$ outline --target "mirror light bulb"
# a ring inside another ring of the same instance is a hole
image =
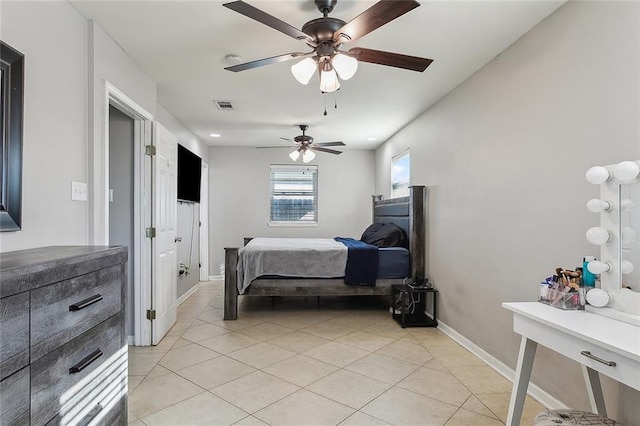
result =
[[[624,274],[628,274],[632,273],[634,269],[634,265],[629,261],[627,260],[623,260],[621,263],[621,273]]]
[[[305,150],[302,156],[303,160],[304,163],[308,163],[314,159],[315,158],[315,154],[314,152],[310,150]]]
[[[593,227],[586,231],[586,238],[589,243],[596,245],[601,245],[611,240],[612,236],[610,232],[605,229],[601,227]]]
[[[591,305],[595,307],[604,307],[613,300],[613,295],[609,292],[608,292],[601,289],[595,288],[588,291],[586,295],[587,302]]]
[[[626,212],[631,212],[634,208],[634,203],[629,199],[623,199],[621,202],[621,211]]]
[[[632,180],[636,178],[640,173],[640,167],[637,163],[630,161],[623,161],[616,165],[613,172],[615,178],[619,180],[624,182]]]
[[[586,175],[586,179],[589,183],[598,185],[603,183],[607,181],[611,178],[611,172],[607,168],[600,166],[594,166],[587,170]]]
[[[636,234],[634,230],[630,227],[623,227],[621,231],[621,240],[622,244],[627,245],[634,243],[636,238]]]
[[[600,213],[600,212],[609,210],[611,208],[611,204],[608,202],[603,200],[597,199],[592,199],[587,202],[586,206],[588,211],[595,213]]]
[[[293,75],[297,81],[304,85],[308,84],[311,78],[317,69],[317,64],[313,58],[307,58],[291,66],[291,71]]]
[[[611,270],[611,266],[612,265],[607,262],[603,262],[595,260],[596,261],[590,261],[587,266],[588,271],[594,274],[598,275]]]
[[[294,151],[289,154],[289,156],[292,161],[296,161],[299,158],[300,154],[297,149]]]
[[[358,67],[358,61],[354,57],[341,53],[337,53],[332,59],[332,65],[342,80],[348,80],[355,75]]]

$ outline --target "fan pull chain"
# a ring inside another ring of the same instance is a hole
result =
[[[324,110],[323,115],[326,116],[328,115],[327,108],[327,101],[325,96],[324,103]],[[337,100],[337,94],[336,92],[336,96],[334,99],[334,109],[338,109]],[[322,94],[325,95],[325,93]]]

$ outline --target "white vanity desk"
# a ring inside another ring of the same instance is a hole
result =
[[[503,307],[513,312],[513,330],[522,336],[506,425],[519,426],[537,345],[540,344],[581,364],[593,412],[606,417],[606,411],[598,373],[602,373],[627,386],[640,390],[640,327],[589,312],[576,310],[566,311],[537,302],[520,302],[516,303],[502,303]]]

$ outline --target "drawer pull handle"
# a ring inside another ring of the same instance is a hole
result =
[[[97,403],[95,407],[87,414],[81,423],[82,424],[87,425],[91,423],[99,414],[103,409],[103,406],[99,403]]]
[[[75,365],[69,369],[69,374],[74,374],[80,372],[87,367],[97,359],[103,355],[103,352],[99,349],[96,350],[81,360]]]
[[[616,366],[616,362],[612,361],[608,361],[592,354],[588,351],[581,351],[581,355],[585,356],[596,361],[611,367],[615,367]]]
[[[102,300],[103,300],[103,296],[99,294],[95,295],[87,298],[80,301],[69,306],[69,311],[77,311],[85,308],[89,306]]]

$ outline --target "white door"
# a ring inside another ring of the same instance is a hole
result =
[[[175,241],[177,229],[177,138],[164,127],[156,122],[154,126],[154,144],[156,148],[156,154],[152,158],[153,190],[153,202],[152,225],[155,229],[155,236],[152,240],[152,281],[151,290],[152,310],[155,310],[155,318],[152,322],[151,335],[152,345],[157,345],[176,321],[177,313],[177,258]]]

